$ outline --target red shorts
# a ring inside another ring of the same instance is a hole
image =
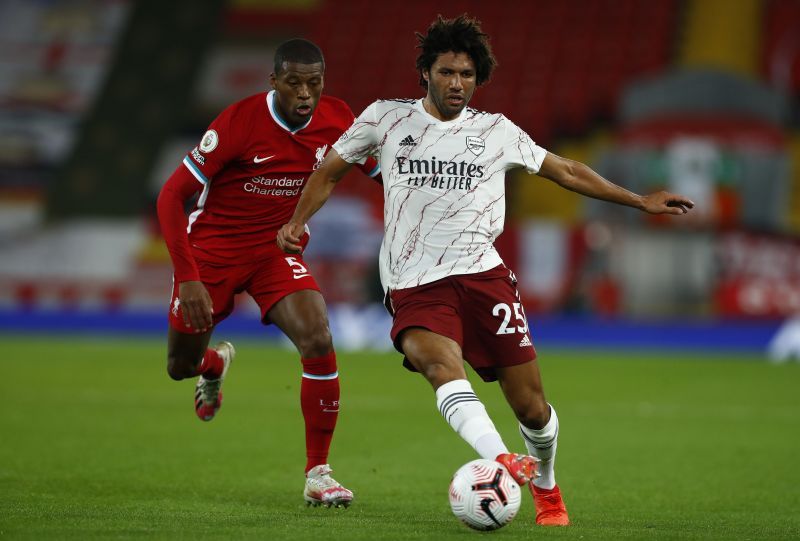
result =
[[[213,320],[215,325],[226,318],[233,311],[235,294],[246,292],[253,298],[260,308],[261,319],[264,324],[270,324],[267,314],[272,307],[285,296],[300,290],[314,290],[319,291],[319,287],[306,265],[301,254],[286,254],[275,245],[275,257],[243,264],[221,265],[198,261],[200,278],[211,296],[214,311]],[[183,333],[194,333],[195,329],[185,326],[178,301],[178,284],[174,282],[169,313],[169,321],[172,328]]]
[[[532,343],[513,273],[502,264],[493,269],[475,274],[452,276],[419,286],[390,292],[391,310],[393,314],[393,326],[390,334],[396,349],[402,353],[399,337],[404,330],[413,327],[420,327],[454,340],[461,347],[463,357],[485,381],[496,381],[495,368],[518,365],[536,359],[536,352]],[[410,370],[415,370],[406,358],[403,364]]]

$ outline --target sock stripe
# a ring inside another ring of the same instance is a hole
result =
[[[556,430],[554,435],[550,438],[544,439],[540,441],[529,435],[520,427],[520,433],[523,438],[529,443],[536,448],[544,450],[552,447],[556,441],[558,436],[558,429]]]
[[[482,404],[479,399],[475,398],[463,398],[449,405],[447,409],[442,414],[445,419],[449,424],[452,416],[456,414],[458,410],[457,406],[461,404],[472,402],[476,402]]]
[[[445,398],[439,406],[440,413],[444,416],[446,416],[445,413],[451,406],[455,401],[459,401],[463,399],[467,399],[478,400],[474,392],[457,392],[459,393],[454,393]]]
[[[302,373],[302,377],[307,379],[318,380],[332,380],[338,378],[338,371],[329,374],[323,375],[317,375],[304,372]]]
[[[466,402],[479,402],[479,399],[474,395],[472,396],[460,397],[453,400],[449,401],[447,405],[442,408],[442,414],[444,415],[451,410],[457,405]]]

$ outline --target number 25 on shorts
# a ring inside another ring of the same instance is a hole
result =
[[[516,319],[522,325],[509,327],[511,321],[512,309],[507,303],[497,303],[492,310],[492,316],[499,317],[502,315],[503,319],[496,333],[498,335],[519,333],[523,334],[527,332],[528,328],[526,318],[521,303],[513,303],[513,312]]]

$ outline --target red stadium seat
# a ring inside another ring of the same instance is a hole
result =
[[[441,0],[432,10],[425,0],[408,0],[402,3],[364,0],[321,0],[319,8],[259,19],[258,24],[270,25],[273,20],[275,31],[284,33],[289,16],[292,24],[305,28],[305,35],[319,44],[325,53],[328,65],[326,84],[328,91],[347,100],[356,114],[376,98],[422,96],[414,66],[417,51],[412,31],[424,32],[436,13],[452,17],[466,12],[479,18],[488,34],[499,62],[493,84],[476,92],[474,107],[507,113],[525,129],[541,134],[561,133],[578,134],[587,130],[593,119],[613,117],[620,91],[627,82],[642,75],[664,69],[668,64],[676,24],[677,0],[544,0],[516,3],[509,9],[500,2],[484,2],[477,0]],[[785,13],[797,11],[798,2],[774,0],[770,4],[777,14],[767,20],[767,25],[780,26]],[[634,32],[645,27],[647,32]]]

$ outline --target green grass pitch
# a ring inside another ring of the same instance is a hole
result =
[[[302,501],[303,427],[299,404],[300,367],[295,354],[253,342],[237,343],[238,355],[225,384],[225,405],[213,423],[197,421],[192,407],[193,381],[173,382],[166,376],[163,341],[15,338],[0,335],[0,539],[214,539],[407,540],[476,539],[487,535],[497,539],[800,539],[800,365],[773,366],[752,357],[550,351],[540,347],[540,360],[548,397],[558,409],[561,426],[556,473],[574,524],[566,529],[543,529],[532,524],[533,504],[527,493],[518,517],[506,528],[489,534],[470,531],[451,515],[446,491],[452,472],[475,455],[437,414],[433,394],[421,377],[402,370],[397,354],[340,354],[343,408],[330,459],[337,478],[355,491],[356,501],[350,509],[306,508]],[[511,449],[523,450],[515,423],[495,384],[474,385]]]

